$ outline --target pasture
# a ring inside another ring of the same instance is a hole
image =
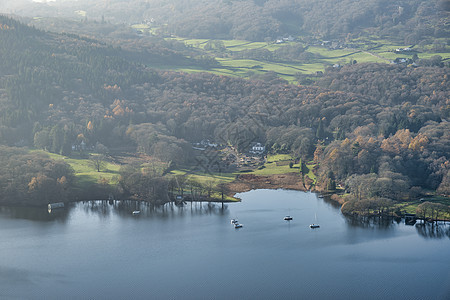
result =
[[[210,72],[216,74],[249,78],[267,73],[272,72],[291,83],[297,83],[296,74],[314,74],[320,71],[324,71],[326,67],[336,64],[342,65],[351,63],[355,61],[358,63],[389,63],[399,57],[410,57],[417,52],[405,53],[395,53],[394,50],[400,48],[414,47],[414,45],[405,45],[399,42],[394,42],[384,39],[371,36],[352,40],[347,43],[352,47],[332,49],[318,44],[313,45],[309,45],[299,42],[287,42],[281,43],[269,42],[255,42],[240,40],[215,40],[201,39],[171,38],[182,42],[191,47],[195,47],[201,49],[214,57],[220,66],[208,69],[194,68],[177,68],[176,71],[193,72]],[[312,54],[313,58],[303,61],[277,62],[264,60],[236,58],[234,54],[244,51],[251,51],[257,49],[266,49],[272,52],[287,45],[299,45],[306,47],[306,51]],[[418,52],[418,57],[428,59],[436,55],[441,56],[443,60],[450,58],[450,52],[431,52],[432,45],[426,45],[421,48],[427,51]],[[205,47],[212,41],[216,42],[224,46],[219,49],[209,49]]]

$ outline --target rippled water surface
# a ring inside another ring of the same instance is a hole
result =
[[[450,299],[450,241],[449,226],[410,226],[395,222],[351,220],[342,216],[338,208],[311,193],[281,190],[257,190],[238,195],[243,202],[228,205],[188,204],[183,207],[171,205],[155,208],[140,204],[141,215],[133,216],[131,212],[137,208],[136,203],[81,202],[50,214],[43,209],[0,208],[0,298],[11,299],[268,299],[362,299]],[[230,218],[238,218],[244,227],[236,230],[230,223]],[[320,223],[320,229],[309,229],[309,223]],[[290,214],[294,219],[289,222],[282,219]]]

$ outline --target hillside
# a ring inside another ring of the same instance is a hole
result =
[[[306,86],[289,85],[278,78],[269,76],[260,80],[246,80],[204,73],[190,74],[154,70],[137,62],[138,53],[111,46],[103,42],[70,34],[55,34],[34,29],[7,17],[0,17],[0,71],[0,140],[3,145],[28,146],[66,155],[87,151],[96,152],[119,149],[145,154],[167,166],[191,167],[201,165],[191,143],[209,139],[243,152],[247,151],[252,142],[262,142],[271,153],[288,153],[299,160],[316,162],[317,189],[333,189],[336,184],[341,184],[358,199],[367,198],[407,199],[432,191],[448,196],[450,187],[449,156],[449,69],[439,62],[414,68],[403,65],[371,64],[358,64],[328,69],[316,85]],[[152,200],[167,192],[172,181],[163,169],[156,171],[154,162],[144,171],[138,166],[130,164],[120,171],[122,190]],[[212,152],[210,157],[203,157],[210,163],[222,164],[220,153]],[[154,191],[142,190],[139,186],[154,186]]]
[[[175,34],[183,37],[217,39],[238,39],[254,41],[262,41],[288,35],[301,36],[309,35],[324,39],[342,38],[363,33],[368,33],[389,38],[409,44],[415,44],[427,39],[445,38],[449,36],[449,29],[447,23],[450,5],[448,0],[397,0],[393,1],[381,0],[320,0],[316,1],[302,0],[289,1],[267,0],[256,0],[226,1],[220,0],[206,1],[188,0],[154,1],[132,0],[126,1],[120,0],[98,1],[80,0],[75,2],[62,0],[54,2],[30,4],[30,0],[5,0],[0,11],[31,17],[57,16],[74,20],[93,19],[100,22],[123,23],[135,23],[145,21],[157,30],[166,34]]]

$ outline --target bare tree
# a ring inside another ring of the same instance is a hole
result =
[[[90,158],[90,162],[91,164],[97,171],[98,172],[106,166],[105,157],[104,155],[98,154],[96,155],[91,155]]]

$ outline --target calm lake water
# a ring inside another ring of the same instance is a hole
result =
[[[449,226],[407,226],[402,223],[379,223],[350,220],[341,215],[339,209],[312,193],[281,190],[256,190],[238,195],[243,202],[227,205],[223,211],[220,205],[195,204],[182,207],[167,205],[162,208],[141,207],[140,216],[131,216],[136,204],[127,205],[116,203],[112,206],[105,202],[76,203],[71,207],[49,214],[43,209],[24,209],[0,208],[0,299],[282,299],[446,299],[450,299],[450,241]],[[230,218],[238,218],[244,227],[236,230],[230,223]],[[321,227],[311,230],[308,225],[315,222],[315,214]],[[282,219],[286,215],[291,215],[294,219],[289,222]]]

